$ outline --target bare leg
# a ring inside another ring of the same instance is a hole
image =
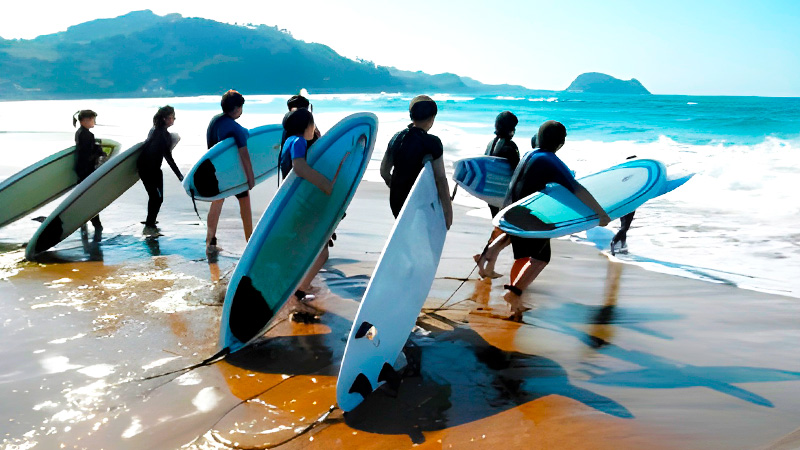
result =
[[[242,220],[246,242],[247,240],[248,242],[253,230],[252,217],[252,213],[250,199],[249,194],[247,197],[239,198],[240,214]]]
[[[311,288],[311,283],[315,277],[327,261],[329,256],[328,248],[326,244],[318,255],[316,259],[304,277],[299,285],[299,290],[305,291],[309,291]]]
[[[520,292],[529,286],[549,263],[531,258],[523,258],[515,260],[511,273],[511,286],[515,288],[516,292],[510,289],[504,294],[504,300],[510,304],[513,311],[512,320],[517,321],[521,321],[523,312],[527,309],[522,305]]]
[[[224,199],[212,201],[207,218],[207,237],[206,239],[207,251],[216,251],[216,242],[211,242],[215,237],[224,201]]]
[[[476,260],[479,270],[479,275],[483,278],[487,277],[498,278],[502,275],[495,272],[494,269],[497,259],[501,251],[510,244],[510,240],[505,233],[500,233],[487,247],[481,255]]]

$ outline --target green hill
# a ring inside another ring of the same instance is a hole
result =
[[[248,94],[272,94],[296,92],[302,87],[317,92],[477,92],[501,92],[526,90],[520,86],[489,86],[451,74],[430,75],[419,72],[407,72],[346,58],[324,45],[296,40],[287,32],[276,27],[232,25],[199,18],[185,18],[175,13],[160,17],[146,9],[110,19],[101,19],[70,27],[67,31],[38,37],[31,40],[0,40],[0,99],[143,97],[218,94],[232,87]]]

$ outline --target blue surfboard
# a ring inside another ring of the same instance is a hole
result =
[[[247,190],[247,180],[242,168],[236,144],[234,138],[227,138],[214,146],[202,157],[198,161],[185,177],[183,181],[183,186],[189,196],[196,200],[209,201],[223,199]],[[258,127],[250,130],[247,145],[256,185],[276,174],[277,170],[283,127],[279,124],[272,124]]]
[[[457,161],[454,166],[453,180],[468,193],[484,201],[493,206],[502,207],[513,172],[510,164],[507,159],[493,156],[480,156],[482,157],[467,158]]]
[[[599,220],[596,214],[567,189],[557,184],[549,184],[543,191],[535,193],[501,210],[492,222],[506,233],[517,236],[532,238],[555,238],[590,229],[598,224]],[[645,159],[638,159],[629,161],[578,180],[596,199],[612,220],[632,212],[647,201],[663,193],[667,184],[665,167],[660,161]]]
[[[345,118],[309,148],[307,163],[330,180],[344,158],[330,197],[311,183],[290,172],[261,217],[232,275],[224,300],[219,340],[220,348],[231,353],[242,348],[265,332],[278,311],[290,297],[342,218],[363,176],[372,153],[377,133],[378,118],[372,113],[358,113]]]

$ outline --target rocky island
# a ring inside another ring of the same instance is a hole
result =
[[[601,73],[591,72],[579,75],[570,85],[566,90],[568,92],[593,93],[604,94],[642,94],[649,95],[651,94],[637,79],[623,80]]]

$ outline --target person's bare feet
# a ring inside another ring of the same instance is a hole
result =
[[[504,300],[508,303],[511,308],[512,315],[507,319],[516,322],[522,322],[522,317],[524,312],[530,309],[523,304],[522,300],[521,295],[516,293],[511,290],[507,290],[503,297]]]

